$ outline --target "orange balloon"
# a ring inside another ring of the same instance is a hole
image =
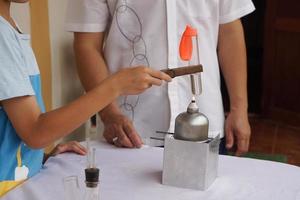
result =
[[[185,30],[182,36],[179,49],[180,56],[182,60],[187,61],[191,60],[193,51],[193,48],[192,37],[196,37],[197,35],[197,29],[192,28],[192,27],[187,25]]]

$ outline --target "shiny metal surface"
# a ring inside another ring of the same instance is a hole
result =
[[[182,113],[177,116],[175,124],[175,129],[174,138],[176,139],[190,141],[203,141],[208,139],[208,131],[209,123],[208,119],[204,114],[200,113],[197,105],[195,101],[192,101],[189,106],[187,110],[187,112]]]
[[[192,94],[195,95],[201,95],[202,91],[202,84],[201,77],[201,73],[196,73],[198,74],[194,74],[190,75],[191,82],[191,86]]]
[[[199,142],[179,140],[175,139],[172,135],[166,135],[165,140],[162,183],[165,185],[169,185],[183,188],[187,188],[199,190],[207,190],[217,177],[218,171],[219,150],[220,137],[211,138],[205,142]]]

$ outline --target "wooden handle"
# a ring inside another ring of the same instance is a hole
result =
[[[176,68],[171,69],[167,69],[161,70],[163,72],[167,74],[172,78],[174,78],[180,76],[193,74],[203,72],[203,66],[201,65],[195,65],[193,66],[187,66]]]

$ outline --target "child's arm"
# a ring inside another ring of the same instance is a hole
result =
[[[42,114],[34,96],[27,96],[14,98],[2,101],[2,105],[18,134],[27,145],[33,148],[43,148],[60,138],[67,135],[77,128],[89,118],[110,103],[120,95],[137,94],[142,92],[153,85],[162,85],[162,80],[171,81],[170,77],[163,73],[146,67],[139,67],[135,68],[129,68],[125,70],[122,70],[116,74],[106,79],[99,85],[87,93],[71,103],[61,108]]]

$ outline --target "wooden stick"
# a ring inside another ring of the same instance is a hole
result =
[[[176,68],[171,69],[167,69],[161,70],[163,72],[167,74],[172,78],[174,78],[180,76],[193,74],[203,72],[203,68],[202,65],[195,65],[193,66],[187,66]]]

